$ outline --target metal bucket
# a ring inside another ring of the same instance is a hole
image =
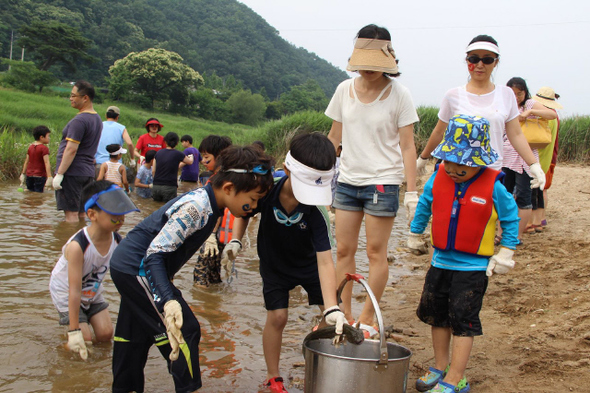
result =
[[[380,340],[366,340],[359,345],[349,343],[338,346],[334,346],[331,339],[320,339],[310,340],[302,346],[305,359],[305,393],[348,393],[371,392],[405,393],[406,389],[411,351],[404,347],[393,343],[386,342],[384,332],[384,326],[380,309],[375,297],[364,278],[360,275],[348,274],[338,289],[338,300],[345,285],[350,281],[356,281],[364,286],[373,304],[379,327]]]

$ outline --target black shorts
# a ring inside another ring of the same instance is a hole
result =
[[[324,305],[319,276],[316,271],[315,276],[310,274],[308,279],[304,282],[291,280],[287,278],[274,275],[273,276],[267,275],[263,276],[263,294],[265,303],[265,307],[268,311],[280,309],[287,309],[289,305],[289,291],[300,285],[304,288],[308,295],[308,305]]]
[[[485,271],[459,271],[442,269],[431,266],[427,273],[421,299],[417,311],[418,318],[426,324],[436,327],[451,327],[453,335],[467,337],[483,335],[479,314],[488,283],[488,278]]]
[[[199,343],[201,335],[199,323],[178,289],[172,286],[175,298],[180,303],[183,313],[183,325],[181,329],[187,347],[182,349],[177,360],[172,363],[169,359],[171,348],[167,335],[163,314],[158,312],[155,305],[148,281],[145,277],[135,276],[127,274],[111,269],[111,277],[121,296],[121,302],[115,330],[112,365],[113,373],[113,392],[144,392],[144,369],[148,356],[149,349],[155,344],[168,364],[168,369],[174,380],[176,392],[193,392],[202,386],[199,362]]]
[[[47,180],[47,177],[31,177],[27,176],[26,179],[26,184],[27,188],[29,191],[38,192],[42,193],[44,190],[45,184]]]
[[[62,189],[55,191],[57,206],[57,210],[84,213],[84,205],[86,201],[82,202],[81,199],[82,189],[86,186],[94,181],[94,177],[78,176],[64,176],[62,183],[61,182]]]
[[[152,198],[156,201],[165,203],[177,197],[177,186],[157,185],[153,185],[152,192]]]

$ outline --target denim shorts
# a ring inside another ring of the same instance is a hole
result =
[[[395,217],[399,206],[399,185],[378,185],[356,186],[338,182],[335,196],[333,206],[336,209],[351,211],[363,211],[367,214],[380,217]]]
[[[80,306],[79,317],[79,323],[88,323],[91,318],[98,313],[108,308],[108,302],[97,302],[99,303],[94,303],[90,305],[88,309],[84,309]],[[60,318],[59,323],[61,325],[69,325],[69,312],[58,312]]]

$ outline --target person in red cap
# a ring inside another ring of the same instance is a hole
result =
[[[140,158],[139,164],[141,165],[145,160],[145,155],[147,151],[152,150],[158,151],[167,147],[163,136],[158,134],[163,127],[157,118],[151,118],[146,121],[145,126],[147,133],[139,137],[135,149],[135,156]]]

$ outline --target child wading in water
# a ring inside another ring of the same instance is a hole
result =
[[[256,208],[259,199],[265,195],[272,186],[272,159],[253,147],[234,147],[223,151],[218,160],[219,170],[209,184],[172,199],[136,226],[121,243],[111,258],[111,277],[121,296],[121,300],[115,333],[113,356],[113,392],[144,392],[144,369],[150,347],[155,344],[166,361],[177,392],[192,392],[202,387],[199,360],[200,325],[181,293],[172,282],[173,277],[197,251],[209,236],[226,207],[237,217],[244,216]],[[251,171],[260,167],[260,173],[255,176],[245,176],[241,171]]]
[[[113,336],[113,329],[108,309],[108,304],[102,296],[103,288],[102,282],[108,270],[111,255],[121,240],[121,236],[117,232],[124,223],[124,215],[134,211],[139,211],[122,189],[108,181],[98,181],[90,184],[82,190],[82,200],[85,204],[84,209],[91,225],[80,230],[70,238],[62,250],[63,253],[52,272],[49,287],[52,300],[60,316],[59,325],[68,326],[68,350],[78,353],[83,360],[88,356],[87,346],[92,344],[92,334],[89,325],[91,325],[97,342],[109,342]]]
[[[485,167],[496,161],[498,155],[490,146],[489,123],[485,118],[462,115],[451,117],[443,140],[431,155],[443,160],[426,184],[411,225],[408,247],[422,253],[426,252],[426,245],[421,237],[432,214],[431,238],[434,249],[430,268],[427,274],[417,315],[425,323],[431,325],[435,364],[426,375],[417,380],[416,389],[421,392],[440,393],[465,393],[471,390],[464,375],[472,348],[474,337],[483,334],[479,314],[490,275],[507,273],[515,265],[512,259],[516,245],[519,219],[517,205],[500,180],[504,176],[501,172]],[[501,249],[494,255],[494,241],[496,221],[500,222],[503,232]]]
[[[127,154],[127,150],[116,144],[111,144],[105,147],[109,155],[109,160],[104,162],[101,166],[97,180],[106,180],[110,181],[129,192],[129,184],[127,178],[126,166],[119,162],[123,154]]]
[[[19,180],[22,184],[26,182],[26,186],[29,191],[39,192],[43,192],[45,187],[51,187],[53,179],[51,175],[51,171],[49,159],[49,150],[47,146],[50,141],[50,130],[45,126],[38,126],[33,129],[33,135],[35,142],[28,147],[27,154]]]

